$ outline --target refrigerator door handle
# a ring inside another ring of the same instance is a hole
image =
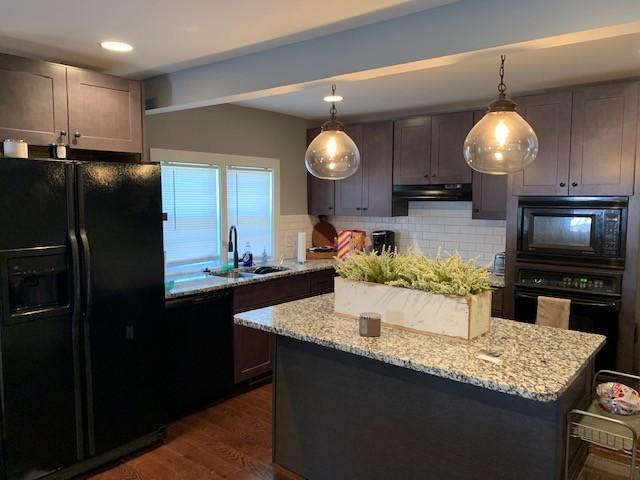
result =
[[[71,227],[68,232],[71,253],[73,282],[73,299],[71,321],[71,325],[73,348],[74,376],[74,394],[76,405],[76,417],[77,457],[81,461],[84,457],[83,430],[83,424],[81,407],[83,399],[82,399],[80,359],[81,355],[80,346],[80,319],[82,306],[81,301],[80,266],[80,259],[78,241],[74,230]]]
[[[66,183],[68,236],[71,258],[71,275],[73,283],[71,311],[71,326],[72,344],[74,388],[76,439],[76,456],[78,460],[83,460],[85,456],[84,443],[84,423],[82,407],[83,403],[81,360],[81,330],[80,326],[82,307],[82,293],[80,269],[80,252],[75,225],[75,180],[74,168],[73,164],[66,164],[65,169]]]
[[[85,297],[83,321],[85,364],[86,404],[87,419],[88,449],[91,456],[95,455],[94,420],[93,389],[92,378],[90,328],[90,320],[92,304],[91,273],[91,256],[90,244],[86,230],[81,222],[79,234],[83,250],[83,262],[84,270],[83,274],[85,289]]]

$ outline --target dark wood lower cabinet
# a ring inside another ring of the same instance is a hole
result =
[[[267,373],[271,371],[274,352],[274,337],[269,333],[235,324],[234,329],[234,379],[235,383],[239,383]]]
[[[275,279],[268,281],[236,287],[233,291],[234,299],[234,313],[265,307],[309,297],[333,292],[335,272],[331,269]],[[243,326],[234,325],[234,380],[236,384],[244,382],[271,372],[273,367],[274,339],[272,334]]]
[[[495,288],[492,293],[491,316],[501,318],[503,317],[504,293],[504,288]]]

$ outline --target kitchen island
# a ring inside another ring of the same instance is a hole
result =
[[[236,324],[277,334],[274,382],[274,462],[310,479],[366,478],[501,479],[559,479],[563,476],[565,419],[567,410],[588,404],[593,358],[606,340],[602,336],[494,319],[489,334],[467,343],[384,327],[380,338],[359,337],[357,321],[334,315],[332,293],[235,315]],[[573,448],[570,462],[578,468],[585,451]],[[498,359],[494,362],[481,358],[487,355]]]

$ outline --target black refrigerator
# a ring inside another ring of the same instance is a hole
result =
[[[76,464],[96,464],[162,438],[165,413],[160,388],[163,369],[161,360],[164,337],[164,287],[160,166],[154,165],[0,158],[0,373],[2,476],[8,479],[29,479],[61,474]]]

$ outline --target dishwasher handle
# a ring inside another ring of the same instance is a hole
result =
[[[206,303],[210,303],[222,301],[227,301],[230,299],[231,295],[230,291],[226,290],[225,290],[197,295],[188,296],[183,298],[171,299],[165,301],[165,308],[168,309],[182,308],[186,306]]]

